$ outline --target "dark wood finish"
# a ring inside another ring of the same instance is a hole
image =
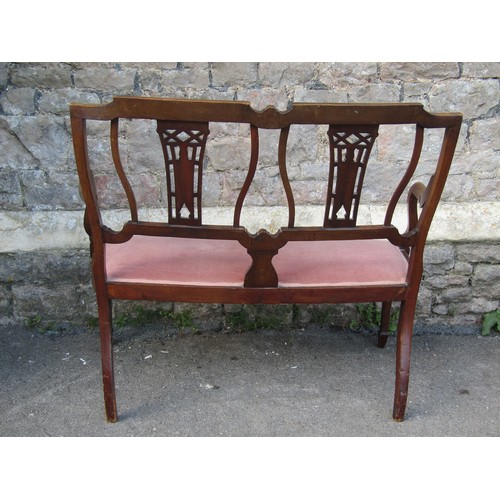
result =
[[[270,106],[262,111],[254,111],[247,101],[188,100],[148,97],[116,96],[108,105],[82,104],[71,104],[74,118],[102,120],[107,121],[117,117],[132,119],[152,119],[156,120],[225,122],[234,123],[247,123],[263,129],[280,129],[295,124],[357,125],[396,124],[418,124],[427,128],[455,127],[457,123],[457,113],[428,113],[420,103],[382,103],[378,104],[366,103],[351,104],[339,103],[294,103],[293,108],[283,113]]]
[[[137,204],[134,192],[130,184],[123,168],[119,151],[119,118],[111,120],[110,140],[111,144],[112,156],[114,163],[115,169],[121,182],[128,201],[131,214],[131,220],[137,222],[138,218]]]
[[[335,288],[325,287],[310,288],[244,287],[199,286],[195,288],[183,285],[172,285],[132,283],[126,284],[109,281],[107,288],[109,297],[115,299],[161,301],[171,301],[197,303],[255,304],[303,304],[336,303],[372,302],[381,301],[399,301],[405,298],[407,291],[407,286],[380,286],[344,288],[340,287]]]
[[[259,152],[259,137],[258,128],[252,125],[250,126],[251,148],[251,154],[249,166],[245,181],[241,189],[235,205],[233,224],[234,228],[240,227],[240,220],[242,207],[247,194],[254,177],[256,170]]]
[[[279,141],[278,157],[279,170],[286,196],[288,205],[289,216],[288,227],[293,228],[295,224],[295,205],[293,193],[288,176],[286,165],[286,149],[290,127],[286,127],[281,130]]]
[[[378,335],[377,346],[380,348],[384,348],[387,342],[389,334],[390,315],[391,315],[392,302],[388,301],[389,302],[382,302],[381,316],[381,320],[380,329]]]
[[[368,161],[375,139],[378,134],[378,125],[372,126],[355,126],[345,127],[330,125],[328,132],[330,143],[330,169],[324,223],[325,227],[356,227],[357,216],[364,176]],[[344,214],[339,217],[339,213],[343,208]]]
[[[158,120],[157,133],[159,134],[165,161],[168,196],[169,224],[202,225],[202,197],[203,159],[205,147],[209,131],[207,123],[184,122],[163,120]],[[188,211],[188,215],[182,215],[184,210]]]
[[[358,104],[298,103],[282,114],[272,107],[258,113],[245,102],[161,99],[157,98],[115,97],[111,103],[104,105],[73,104],[70,108],[75,155],[82,194],[86,205],[84,225],[91,241],[92,273],[97,298],[101,344],[102,370],[106,416],[111,423],[118,419],[113,368],[111,300],[118,299],[212,303],[260,304],[382,302],[382,318],[378,341],[380,348],[386,344],[392,302],[400,302],[396,355],[396,375],[393,417],[397,422],[404,418],[408,391],[411,343],[414,315],[423,268],[423,255],[426,238],[448,174],[458,137],[462,118],[458,113],[434,114],[426,112],[421,104]],[[185,238],[188,246],[189,239],[232,240],[239,242],[251,256],[251,264],[240,286],[172,284],[113,281],[106,278],[105,246],[128,242],[134,235]],[[305,242],[383,239],[400,248],[409,263],[405,283],[383,285],[379,283],[282,287],[272,259],[290,242]],[[251,152],[247,175],[236,201],[232,226],[202,224],[203,159],[210,125],[213,121],[250,124]],[[122,165],[119,152],[119,119],[155,119],[164,156],[168,197],[168,222],[146,222],[139,219],[136,198]],[[296,227],[293,187],[288,177],[286,161],[289,127],[295,125],[327,125],[331,156],[329,178],[325,180],[326,200],[323,227]],[[356,219],[368,159],[380,125],[415,124],[415,145],[408,168],[391,196],[383,225],[359,226]],[[273,235],[264,230],[252,235],[240,224],[241,210],[257,169],[259,153],[259,128],[280,130],[278,153],[279,170],[288,205],[288,225]],[[115,232],[103,225],[87,144],[86,120],[109,120],[112,157],[130,207],[131,219]],[[416,169],[422,148],[425,128],[444,128],[442,147],[435,171],[427,185],[415,182],[408,191],[408,229],[401,234],[391,223],[395,207],[408,185]]]
[[[242,243],[246,248],[252,259],[252,264],[245,276],[244,283],[245,288],[278,288],[278,275],[272,263],[272,259],[286,243],[279,235],[271,235],[265,230],[261,230],[253,237]]]
[[[416,129],[414,147],[410,163],[405,173],[393,194],[387,209],[384,224],[387,225],[391,224],[395,208],[404,190],[407,186],[417,167],[421,152],[423,143],[425,129],[417,124]]]

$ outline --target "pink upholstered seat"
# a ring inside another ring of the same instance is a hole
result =
[[[272,261],[278,275],[280,286],[287,287],[332,286],[396,285],[405,284],[408,265],[407,261],[399,249],[386,240],[352,240],[348,241],[317,241],[289,242]]]
[[[106,244],[106,272],[108,281],[120,282],[187,285],[222,286],[242,286],[245,274],[251,264],[252,259],[241,245],[236,241],[211,240],[141,236],[136,235],[124,244]]]
[[[106,272],[108,281],[117,282],[208,286],[242,286],[245,275],[251,264],[251,259],[245,248],[235,241],[136,236],[124,244],[106,244]],[[402,285],[406,282],[407,262],[400,250],[385,240],[366,240],[362,241],[343,241],[289,242],[272,260],[278,274],[280,287],[349,286],[380,285]]]

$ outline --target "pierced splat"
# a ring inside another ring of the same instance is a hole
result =
[[[330,125],[328,132],[330,143],[330,169],[325,214],[324,227],[355,227],[362,186],[367,163],[375,140],[378,134],[378,126],[365,125],[361,126],[339,127]]]
[[[209,133],[208,122],[183,122],[158,120],[157,131],[159,135],[165,160],[167,182],[169,223],[173,224],[196,225],[201,225],[202,170],[203,158],[207,137]]]

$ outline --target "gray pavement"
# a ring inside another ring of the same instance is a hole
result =
[[[98,334],[96,329],[72,328],[62,332],[42,332],[19,326],[0,326],[0,436],[441,436],[500,436],[500,337],[424,333],[414,336],[409,398],[405,422],[397,423],[391,419],[394,377],[395,339],[391,337],[385,350],[375,348],[375,336],[312,326],[303,330],[224,332],[168,336],[160,324],[116,329],[114,346],[119,422],[112,424],[105,423],[101,387]]]

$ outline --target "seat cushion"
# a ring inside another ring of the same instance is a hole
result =
[[[165,284],[211,286],[242,286],[244,277],[252,261],[245,248],[236,241],[192,239],[185,238],[142,236],[136,234],[128,242],[120,244],[106,244],[106,272],[108,281],[121,282]]]
[[[106,267],[107,281],[120,282],[204,286],[243,286],[244,277],[251,264],[251,259],[246,250],[236,241],[212,240],[164,237],[140,236],[136,235],[127,242],[119,244],[106,244]],[[385,240],[366,240],[362,241],[324,241],[288,242],[272,260],[277,273],[280,287],[364,286],[369,285],[401,285],[405,283],[407,270],[407,261],[399,249]]]
[[[406,258],[399,249],[386,240],[351,240],[347,241],[306,241],[290,242],[281,249],[278,255],[274,257],[273,263],[279,278],[279,285],[285,287],[359,286],[378,285],[400,285],[405,283],[408,266]]]

